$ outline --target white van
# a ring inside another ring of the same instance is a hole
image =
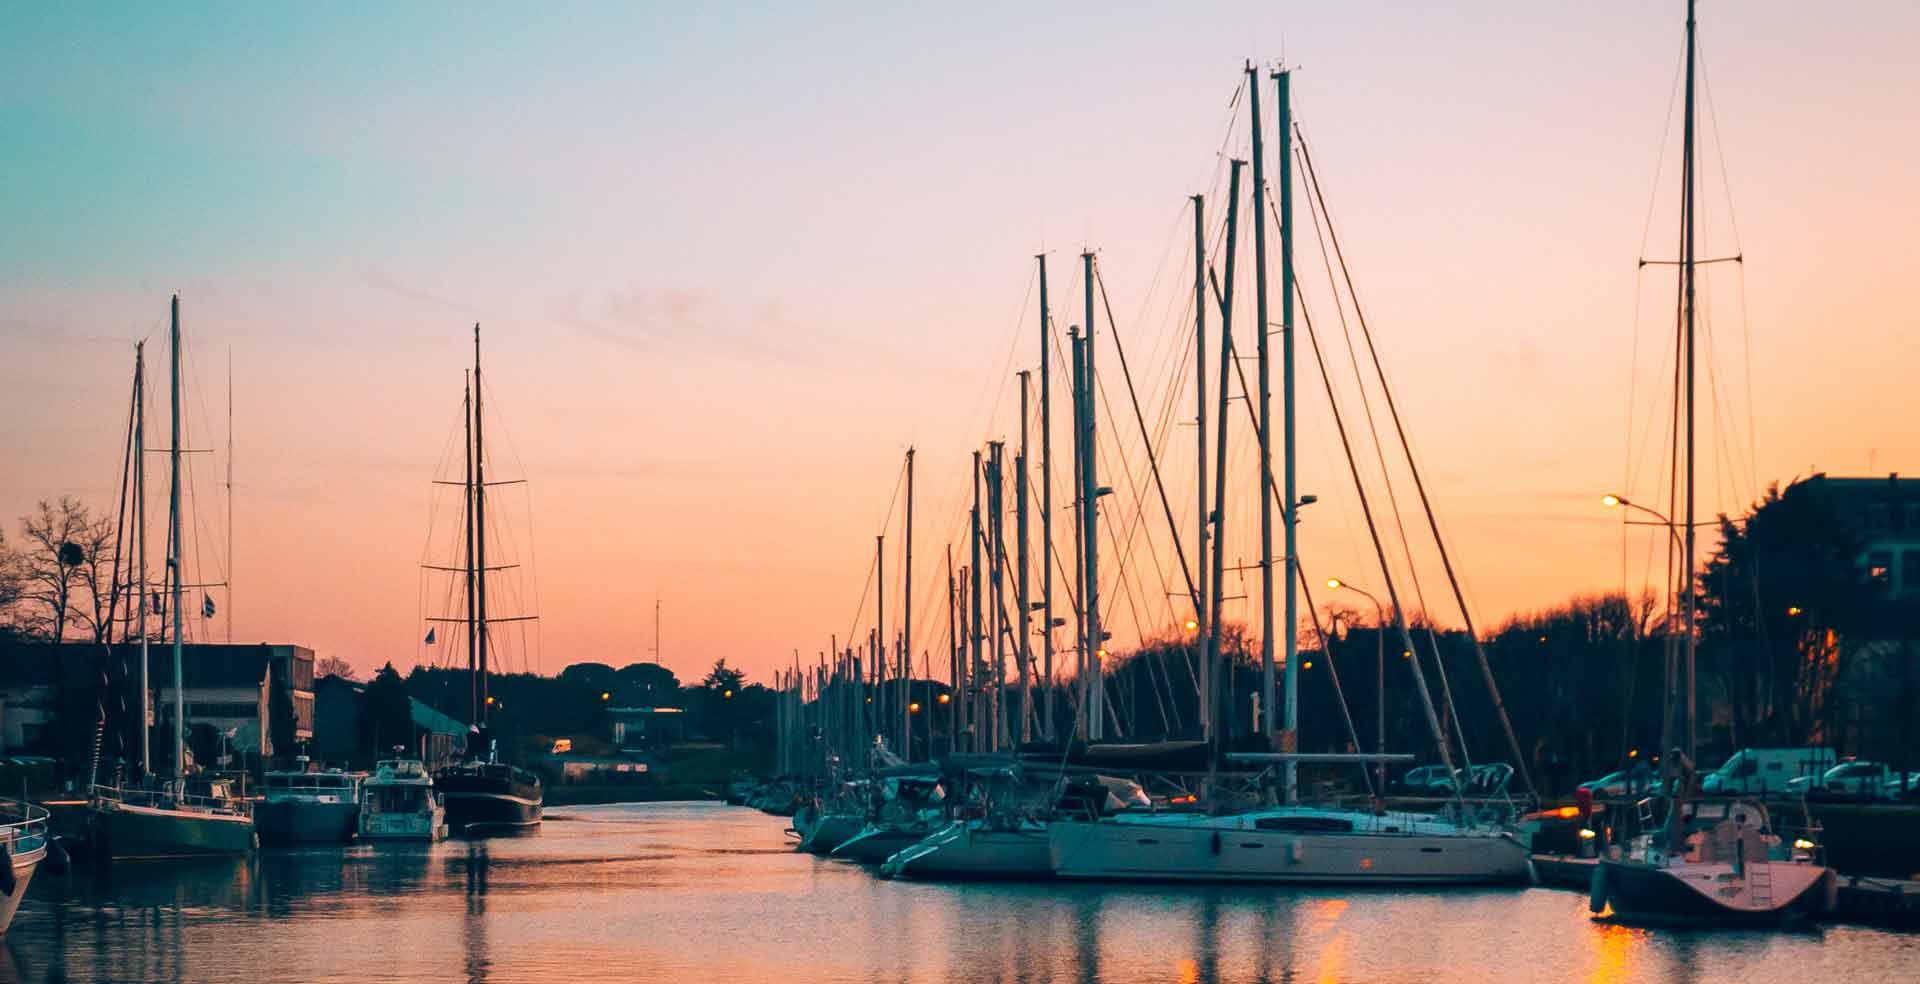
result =
[[[1707,794],[1777,794],[1789,792],[1789,782],[1804,777],[1814,784],[1836,763],[1834,752],[1830,748],[1798,747],[1794,748],[1746,748],[1736,753],[1721,767],[1703,778],[1702,791]]]

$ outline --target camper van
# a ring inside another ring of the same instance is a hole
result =
[[[1813,747],[1788,748],[1749,748],[1738,751],[1718,769],[1704,776],[1701,788],[1708,795],[1743,794],[1763,795],[1788,793],[1791,780],[1804,777],[1814,783],[1837,763],[1832,749]]]

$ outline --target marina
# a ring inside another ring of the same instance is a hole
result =
[[[57,8],[0,15],[25,96],[0,101],[0,126],[24,134],[23,179],[0,187],[25,244],[0,253],[0,499],[0,601],[0,984],[15,981],[1268,982],[1905,980],[1920,963],[1920,473],[1905,252],[1880,240],[1920,222],[1893,90],[1920,7],[1835,19],[1786,4],[1648,3],[1490,18],[1438,5],[1355,19],[1345,10],[1119,11],[1045,46],[1053,11],[945,11],[514,11],[270,12],[211,25],[129,9],[89,23]],[[711,72],[715,50],[755,52],[754,72]],[[1812,69],[1779,92],[1786,44]]]
[[[950,884],[876,879],[861,867],[795,852],[779,817],[711,803],[555,808],[536,835],[432,844],[265,848],[251,860],[194,862],[155,879],[151,865],[123,865],[104,877],[84,874],[37,879],[0,955],[19,980],[196,980],[226,984],[258,980],[259,966],[299,967],[302,980],[532,981],[699,980],[738,982],[792,978],[845,982],[1226,980],[1231,981],[1734,980],[1818,975],[1894,981],[1920,956],[1920,936],[1841,924],[1801,933],[1658,931],[1595,923],[1578,891],[1516,887],[1423,891],[1297,887],[1088,885],[1069,883]]]

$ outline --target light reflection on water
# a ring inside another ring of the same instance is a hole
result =
[[[855,867],[792,853],[781,821],[746,809],[700,804],[562,808],[534,835],[478,841],[265,851],[249,861],[123,864],[106,875],[38,876],[1,953],[0,979],[207,981],[581,981],[614,980],[909,982],[978,981],[1556,981],[1898,979],[1920,961],[1920,937],[1843,926],[1807,934],[1660,932],[1596,924],[1587,917],[1585,893],[1544,889],[1426,892],[1082,885],[948,885],[881,882]]]

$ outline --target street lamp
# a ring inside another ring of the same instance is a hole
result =
[[[1601,501],[1604,506],[1611,508],[1623,508],[1637,510],[1658,519],[1668,530],[1678,549],[1684,554],[1686,549],[1672,520],[1665,515],[1655,510],[1627,500],[1624,497],[1610,493],[1603,496]]]
[[[1373,602],[1376,607],[1376,674],[1376,752],[1385,755],[1384,664],[1385,613],[1381,601],[1368,592],[1336,578],[1329,578],[1326,583],[1329,588],[1335,590],[1345,589],[1352,591]],[[1386,789],[1385,760],[1381,759],[1376,765],[1377,789],[1383,796]]]

